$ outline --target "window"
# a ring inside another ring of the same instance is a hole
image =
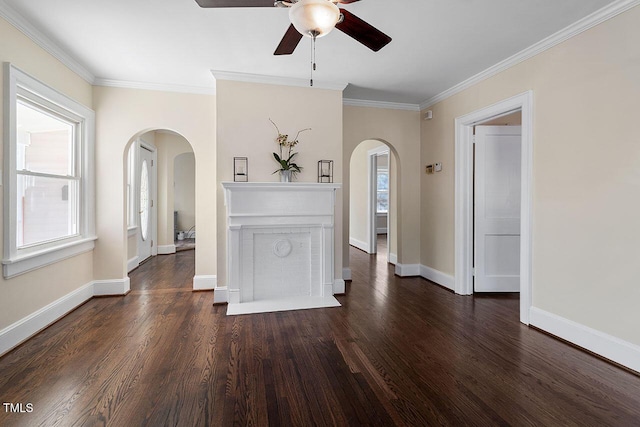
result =
[[[389,176],[387,168],[378,168],[377,173],[377,202],[376,206],[377,213],[387,213],[389,204]]]
[[[4,277],[11,277],[80,253],[92,249],[94,245],[93,192],[93,154],[94,112],[34,79],[9,64],[5,64],[6,83],[4,124],[5,128],[4,155],[5,180],[4,187],[4,248],[3,271]]]

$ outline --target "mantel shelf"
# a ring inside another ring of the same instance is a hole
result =
[[[243,189],[284,190],[312,190],[341,189],[341,183],[326,183],[304,182],[283,183],[281,182],[222,182],[222,186],[226,189],[242,190]]]

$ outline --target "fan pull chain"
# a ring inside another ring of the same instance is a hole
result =
[[[312,31],[311,34],[312,43],[311,56],[311,62],[312,64],[310,76],[310,86],[313,87],[313,73],[316,69],[315,54],[316,38],[317,34],[316,33]]]

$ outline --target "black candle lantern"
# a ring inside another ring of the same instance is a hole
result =
[[[333,183],[333,160],[319,160],[318,163],[318,183]]]
[[[248,182],[248,157],[234,157],[234,182]]]

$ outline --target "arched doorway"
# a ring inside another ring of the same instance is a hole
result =
[[[398,255],[398,176],[399,164],[397,154],[392,146],[385,141],[377,139],[370,139],[361,142],[351,153],[349,169],[349,245],[370,254],[377,254],[389,263],[396,264]]]
[[[126,256],[127,272],[132,271],[151,256],[176,253],[178,231],[187,231],[191,237],[195,237],[195,157],[190,143],[178,133],[163,128],[139,133],[130,140],[124,151],[125,212],[127,235]],[[184,165],[188,170],[179,170],[180,176],[190,175],[191,179],[187,181],[192,188],[180,188],[181,194],[189,194],[193,197],[188,212],[183,212],[183,216],[188,217],[193,224],[186,230],[177,230],[176,225],[177,216],[175,212],[175,159],[182,154],[190,154],[193,161]]]

